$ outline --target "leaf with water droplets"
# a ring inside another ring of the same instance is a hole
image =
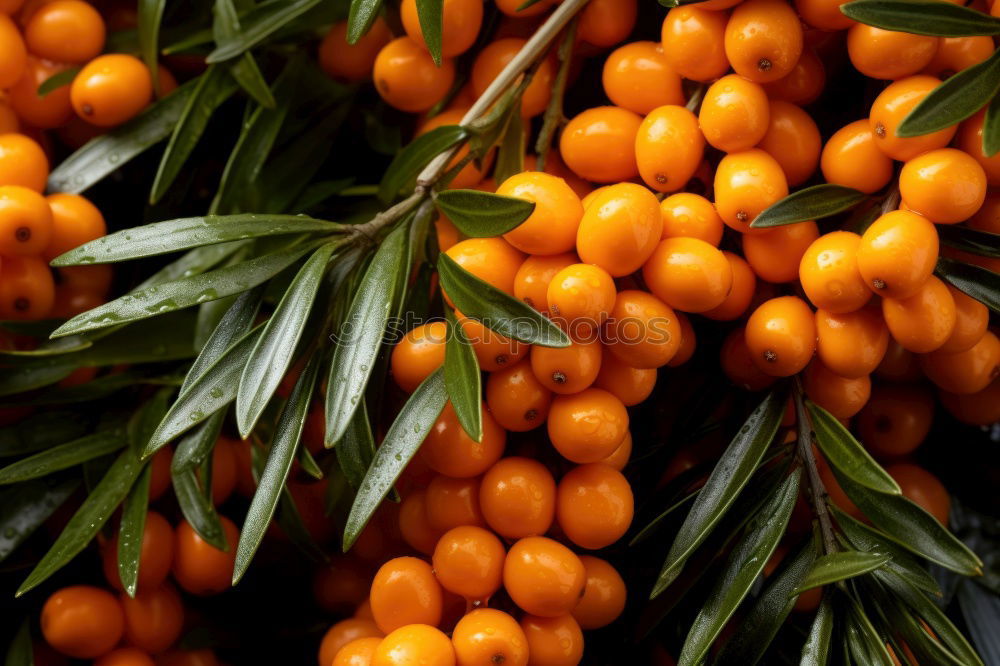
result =
[[[202,491],[196,474],[198,466],[208,458],[218,440],[225,416],[225,409],[220,409],[190,432],[179,441],[171,462],[171,472],[172,484],[179,507],[185,519],[200,537],[217,548],[227,550],[230,544],[227,544],[221,522],[209,495]]]
[[[99,432],[47,449],[0,469],[0,484],[10,484],[42,477],[83,463],[87,461],[118,450],[126,444],[125,434],[122,429]]]
[[[259,286],[251,290],[240,294],[232,303],[213,330],[189,370],[180,389],[181,394],[209,367],[219,359],[224,352],[250,330],[259,312],[263,294],[263,286]]]
[[[6,489],[0,496],[0,563],[4,560],[63,504],[79,485],[79,479],[74,478],[56,482],[49,479],[41,479],[20,484],[14,487]]]
[[[806,406],[815,434],[816,441],[828,462],[860,484],[875,490],[895,495],[901,494],[900,488],[894,479],[871,457],[867,451],[839,421],[824,409],[811,401],[807,401]]]
[[[262,107],[273,108],[276,102],[262,74],[252,53],[248,51],[239,56],[226,62],[227,69],[243,90]],[[216,43],[222,43],[239,37],[241,31],[240,22],[234,0],[215,0],[213,7],[214,16],[213,25],[213,33]]]
[[[147,464],[125,500],[123,508],[119,531],[117,559],[117,571],[124,590],[129,596],[134,598],[136,592],[148,504],[151,472],[151,465]]]
[[[267,2],[258,4],[240,18],[241,29],[239,33],[217,42],[217,48],[206,57],[206,62],[213,63],[225,61],[237,56],[255,46],[274,33],[312,8],[320,4],[321,0],[291,0],[279,3]]]

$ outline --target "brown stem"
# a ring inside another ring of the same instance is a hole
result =
[[[826,502],[827,494],[825,487],[820,477],[812,446],[813,433],[811,420],[804,406],[802,389],[800,381],[796,378],[793,391],[798,433],[799,453],[805,466],[809,483],[811,499],[820,526],[825,554],[836,553],[839,549]]]

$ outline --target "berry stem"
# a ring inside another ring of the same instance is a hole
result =
[[[811,500],[820,526],[825,554],[832,554],[839,550],[826,503],[827,493],[819,474],[816,460],[812,448],[813,433],[811,420],[804,406],[802,386],[800,380],[796,377],[793,394],[798,432],[799,453],[806,468],[809,483]]]
[[[543,123],[536,141],[535,148],[537,159],[537,170],[543,172],[552,141],[557,129],[566,121],[564,114],[564,96],[576,38],[577,21],[575,17],[569,24],[564,33],[556,54],[560,64],[553,86],[550,102],[544,114]]]

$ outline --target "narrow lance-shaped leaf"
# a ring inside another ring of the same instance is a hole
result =
[[[0,497],[0,563],[4,560],[62,505],[76,489],[79,485],[79,479],[68,479],[55,484],[47,480],[39,480],[21,484],[13,488],[6,489]]]
[[[81,464],[87,461],[118,450],[126,444],[123,431],[119,429],[99,432],[45,450],[0,469],[0,484],[10,484],[41,477]]]
[[[34,666],[34,646],[31,635],[31,621],[29,617],[23,621],[7,648],[4,665],[6,666]]]
[[[800,666],[824,666],[828,663],[834,620],[833,608],[828,593],[823,598],[811,625],[809,633],[801,654]]]
[[[983,661],[990,664],[1000,663],[1000,605],[1000,597],[975,582],[964,580],[958,586],[957,597],[970,639],[980,653]]]
[[[880,635],[857,600],[849,596],[848,600],[846,617],[848,648],[856,663],[874,666],[893,666],[894,662],[889,654],[884,638]]]
[[[137,33],[140,50],[143,60],[149,69],[154,89],[158,95],[161,93],[158,74],[159,38],[160,27],[165,6],[167,0],[138,0],[137,15]]]
[[[780,392],[774,391],[769,394],[750,416],[725,451],[700,492],[675,538],[651,595],[655,597],[674,581],[680,573],[687,559],[704,540],[727,511],[750,479],[777,432],[785,405],[785,398]]]
[[[445,190],[437,194],[435,201],[437,208],[448,217],[463,234],[470,237],[493,237],[501,235],[515,228],[527,219],[535,209],[535,203],[523,199],[472,190]]]
[[[346,553],[354,543],[423,441],[446,404],[447,396],[441,369],[428,376],[410,397],[388,430],[359,488],[346,523],[343,542],[343,548]]]
[[[117,558],[119,578],[126,593],[131,597],[135,596],[137,586],[144,531],[148,505],[151,465],[147,464],[132,488],[124,503],[119,533]]]
[[[69,411],[51,411],[42,414],[38,413],[30,415],[16,423],[0,427],[0,458],[28,455],[86,435],[93,430],[93,421],[88,414]]]
[[[1000,103],[995,96],[988,106],[984,116],[984,120],[982,136],[982,151],[988,157],[992,157],[998,152],[1000,152]]]
[[[981,256],[1000,258],[1000,234],[992,233],[957,225],[938,225],[937,229],[940,239],[943,244]]]
[[[446,310],[448,330],[444,368],[444,380],[448,395],[457,417],[463,429],[474,441],[481,441],[483,432],[482,419],[482,396],[481,373],[473,347],[460,323],[456,319],[454,313]]]
[[[701,489],[697,489],[678,500],[658,515],[633,537],[629,544],[630,546],[634,546],[645,541],[661,528],[668,518],[674,514],[679,509],[695,499]]]
[[[839,421],[823,408],[808,400],[806,406],[816,436],[816,440],[826,459],[841,472],[863,486],[882,492],[898,496],[901,492],[897,483],[870,455],[867,451]]]
[[[383,0],[352,0],[349,9],[347,40],[349,44],[356,44],[358,40],[368,32],[378,15]]]
[[[770,206],[760,213],[751,223],[751,228],[767,228],[823,218],[848,210],[866,199],[867,195],[855,189],[835,184],[819,184],[796,191]]]
[[[981,302],[996,313],[1000,313],[1000,275],[987,269],[948,258],[939,257],[935,271],[938,276],[946,282],[975,299]]]
[[[891,556],[884,554],[854,551],[842,551],[822,556],[814,563],[808,575],[794,591],[795,596],[804,591],[862,575],[880,568],[890,560]]]
[[[894,650],[905,643],[909,654],[913,655],[914,661],[942,666],[972,666],[981,662],[959,659],[936,635],[932,636],[925,627],[929,626],[904,602],[888,589],[876,575],[864,581],[865,585],[860,588],[861,594],[870,594],[873,600],[869,605],[880,619],[882,628],[891,627],[893,634],[891,643]]]
[[[338,244],[328,243],[316,250],[304,264],[291,283],[265,327],[242,372],[236,397],[236,419],[242,438],[248,436],[289,367],[328,264]]]
[[[888,30],[924,35],[946,37],[956,37],[1000,34],[1000,20],[970,8],[960,5],[924,0],[858,0],[840,5],[840,12],[859,22]]]
[[[354,413],[350,420],[349,425],[343,436],[336,445],[337,458],[342,471],[349,485],[356,490],[360,487],[367,471],[375,454],[376,449],[365,405],[361,405]]]
[[[185,519],[200,537],[210,544],[222,550],[227,550],[233,544],[227,544],[221,522],[210,498],[202,491],[196,475],[196,468],[208,455],[218,438],[224,419],[224,410],[219,410],[179,441],[171,466],[172,486],[179,506]]]
[[[420,171],[435,157],[468,137],[468,129],[457,125],[449,125],[434,129],[416,138],[396,155],[386,171],[378,192],[379,199],[386,203],[391,202],[403,189],[411,189]]]
[[[259,4],[240,19],[241,29],[239,34],[218,44],[217,48],[205,58],[208,64],[225,61],[242,53],[255,46],[286,25],[319,4],[322,0],[291,0],[283,3],[266,2]]]
[[[259,286],[241,294],[235,299],[217,324],[209,337],[201,347],[201,351],[191,366],[180,389],[181,394],[213,364],[223,355],[228,348],[244,336],[252,327],[260,308],[264,286]]]
[[[512,113],[504,134],[497,151],[496,165],[494,169],[494,178],[497,183],[502,183],[511,176],[525,171],[524,164],[527,137],[524,128],[524,120],[519,112]],[[535,166],[540,170],[543,166]]]
[[[245,52],[241,55],[229,61],[227,69],[232,76],[244,91],[260,105],[267,108],[274,108],[275,100],[251,52]],[[217,43],[223,43],[240,38],[240,24],[234,0],[215,0],[213,7],[215,18],[213,22],[213,35]]]
[[[416,0],[416,7],[422,35],[427,49],[430,53],[436,65],[440,66],[442,61],[442,40],[444,4],[443,0]]]
[[[38,86],[36,93],[38,97],[43,98],[49,94],[62,87],[71,84],[81,69],[78,67],[71,67],[62,70],[49,77]]]

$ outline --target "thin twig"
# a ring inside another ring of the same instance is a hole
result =
[[[798,433],[798,443],[801,457],[806,467],[813,507],[820,525],[825,553],[829,555],[838,551],[837,541],[826,503],[827,493],[818,471],[817,464],[812,448],[812,436],[813,432],[809,416],[804,406],[801,383],[796,379],[793,391]]]
[[[574,18],[566,29],[558,49],[557,54],[560,64],[551,92],[551,98],[544,115],[542,127],[536,140],[535,149],[537,164],[536,171],[543,171],[555,132],[565,120],[564,111],[564,98],[576,37],[578,20]]]

